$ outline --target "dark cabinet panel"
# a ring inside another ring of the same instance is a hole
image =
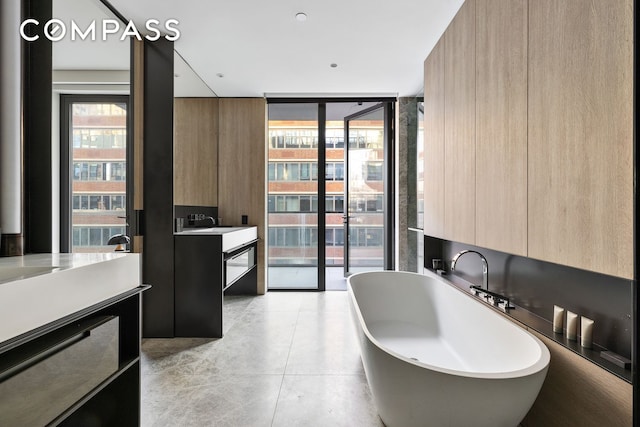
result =
[[[222,337],[222,327],[223,277],[223,264],[222,239],[217,236],[175,236],[175,336],[204,337]]]
[[[30,426],[46,425],[77,426],[97,425],[109,427],[138,426],[140,418],[140,293],[143,288],[139,288],[113,298],[3,343],[0,349],[0,425],[15,426],[21,425]]]
[[[257,240],[223,253],[223,239],[221,235],[176,235],[174,239],[175,251],[175,337],[208,337],[219,338],[223,336],[223,295],[228,294],[256,295],[257,291]]]

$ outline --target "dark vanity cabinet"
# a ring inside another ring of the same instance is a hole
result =
[[[49,425],[72,426],[138,426],[140,422],[140,320],[141,292],[145,287],[140,287],[0,344],[0,426],[42,426]]]
[[[203,337],[220,338],[223,334],[223,294],[237,294],[257,295],[257,240],[247,241],[233,248],[224,248],[222,235],[187,235],[174,235],[175,301],[175,337]]]

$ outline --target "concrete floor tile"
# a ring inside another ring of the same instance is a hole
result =
[[[350,318],[347,294],[343,292],[310,293],[302,292],[269,292],[266,296],[225,298],[225,337],[220,339],[185,338],[143,340],[141,361],[142,425],[151,427],[176,426],[256,427],[323,426],[382,426],[373,406],[360,359],[356,334]]]
[[[349,301],[348,293],[344,291],[331,291],[329,292],[323,292],[315,293],[315,298],[303,298],[300,309],[302,311],[313,311],[326,313],[327,312],[348,312],[349,308]]]
[[[277,292],[271,291],[264,295],[255,297],[247,309],[249,312],[258,311],[299,311],[303,298],[308,298],[308,295],[313,295],[316,293],[310,292]]]
[[[292,426],[303,427],[372,427],[384,425],[378,416],[373,403],[365,377],[361,375],[342,376],[338,375],[285,375],[272,426],[277,427],[288,427]]]
[[[298,321],[287,364],[285,374],[364,374],[357,338],[348,313],[342,312],[301,312]]]

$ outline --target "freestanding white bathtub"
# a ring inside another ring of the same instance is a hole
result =
[[[381,271],[355,274],[347,279],[353,318],[359,338],[362,359],[366,375],[379,415],[387,427],[431,426],[516,427],[525,416],[535,400],[545,378],[550,358],[549,351],[541,341],[480,302],[454,288],[437,275],[428,272],[423,275],[404,272]]]

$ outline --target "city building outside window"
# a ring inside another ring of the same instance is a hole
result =
[[[68,220],[68,225],[62,229],[64,234],[68,233],[67,246],[60,249],[75,252],[109,252],[114,250],[114,246],[108,246],[107,242],[113,234],[126,234],[126,223],[127,117],[128,96],[92,95],[61,95],[61,127],[65,133],[60,151],[69,157],[62,160],[68,167],[68,182],[62,182],[62,203],[69,205],[63,212],[69,212],[70,218],[63,218],[63,224]]]

